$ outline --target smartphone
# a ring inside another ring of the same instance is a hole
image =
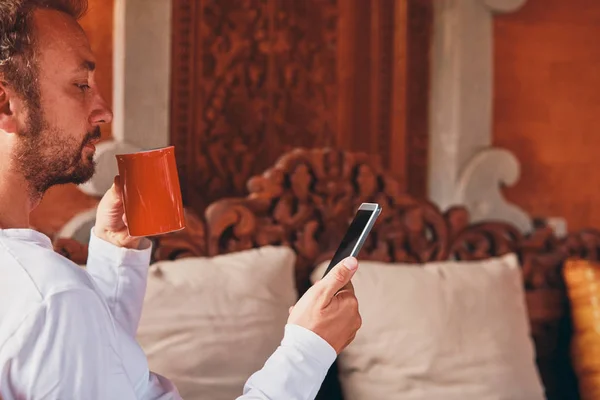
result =
[[[358,209],[353,220],[350,225],[338,248],[324,274],[324,276],[336,265],[344,259],[351,256],[357,257],[366,239],[382,209],[380,205],[376,203],[362,203]]]

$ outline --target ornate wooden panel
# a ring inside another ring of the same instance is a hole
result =
[[[428,139],[429,87],[430,61],[430,45],[432,37],[433,21],[433,0],[410,0],[408,4],[406,21],[407,27],[406,50],[406,106],[405,110],[406,120],[406,165],[406,189],[408,193],[421,197],[427,197],[428,151],[429,143]]]
[[[174,8],[174,51],[172,141],[178,149],[177,154],[186,202],[201,210],[209,201],[225,196],[244,193],[246,179],[265,168],[280,154],[292,146],[332,144],[335,107],[335,0],[313,0],[298,2],[279,0],[176,0]]]
[[[380,157],[385,168],[390,166],[404,189],[408,169],[406,123],[407,58],[406,53],[408,0],[174,0],[172,117],[171,142],[176,146],[185,202],[199,213],[212,201],[223,197],[244,195],[247,191],[246,184],[249,177],[262,171],[290,148],[333,146],[348,150],[361,150]]]
[[[196,26],[194,17],[198,8],[196,0],[177,0],[174,4],[173,10],[174,26],[172,38],[173,43],[171,85],[171,141],[175,146],[177,160],[180,177],[183,198],[189,202],[192,193],[190,184],[193,180],[194,150],[194,129],[193,110],[196,100],[195,91],[193,87],[196,72],[195,47]]]
[[[201,21],[202,39],[201,47],[203,64],[201,72],[201,85],[198,89],[202,98],[195,110],[196,114],[201,118],[197,125],[198,147],[195,151],[195,174],[193,190],[197,193],[204,193],[211,199],[244,191],[245,181],[262,165],[260,154],[265,154],[269,146],[269,128],[268,123],[271,112],[269,85],[271,79],[269,65],[272,61],[272,17],[269,13],[269,2],[265,0],[249,1],[228,1],[213,0],[200,2],[204,7]]]
[[[337,93],[336,68],[337,25],[336,0],[314,0],[300,1],[278,0],[274,2],[274,24],[272,44],[274,71],[270,76],[272,80],[272,112],[270,116],[271,132],[270,139],[276,140],[274,148],[277,154],[272,154],[274,160],[284,152],[301,145],[322,146],[334,144],[334,140]],[[268,162],[262,165],[262,170],[269,166]]]

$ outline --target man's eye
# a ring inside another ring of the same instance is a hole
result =
[[[90,89],[90,86],[87,84],[76,84],[74,85],[80,89],[80,90],[85,92],[86,91]]]

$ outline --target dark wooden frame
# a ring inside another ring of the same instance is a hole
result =
[[[227,198],[211,203],[202,219],[189,213],[187,230],[155,238],[154,261],[196,256],[211,256],[268,245],[287,245],[297,253],[296,280],[300,294],[309,287],[309,274],[319,262],[331,257],[358,205],[363,202],[378,202],[384,208],[360,255],[360,259],[419,264],[449,259],[478,260],[515,252],[522,263],[527,305],[540,373],[549,399],[578,399],[576,381],[570,364],[569,347],[571,331],[568,302],[562,276],[563,263],[569,256],[598,261],[600,246],[600,231],[584,230],[558,239],[548,227],[539,226],[532,234],[524,235],[509,224],[497,221],[470,223],[468,213],[463,207],[455,207],[443,213],[431,202],[403,194],[397,182],[384,171],[378,162],[363,154],[330,149],[297,149],[280,157],[275,166],[248,181],[248,196],[241,198]],[[65,239],[55,242],[56,250],[82,264],[87,256],[85,247]],[[335,399],[341,397],[334,368],[326,380],[319,398]]]

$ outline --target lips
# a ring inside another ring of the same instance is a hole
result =
[[[84,147],[88,147],[94,149],[95,149],[95,145],[100,142],[100,139],[91,139],[86,143]]]
[[[84,145],[83,149],[88,149],[90,152],[95,153],[96,151],[96,147],[95,145],[100,141],[96,140],[91,140]]]

